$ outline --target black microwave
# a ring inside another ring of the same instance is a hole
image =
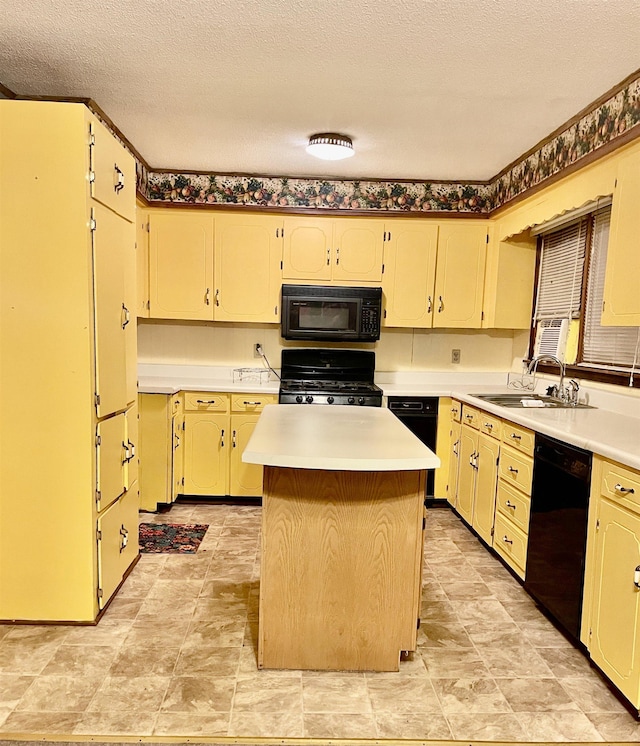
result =
[[[380,332],[382,309],[382,292],[380,287],[362,287],[312,286],[285,284],[282,288],[281,323],[281,333],[283,338],[289,340],[373,342],[380,338]]]

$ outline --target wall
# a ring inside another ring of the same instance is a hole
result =
[[[280,352],[284,346],[298,347],[304,344],[281,340],[278,326],[268,324],[258,325],[223,323],[138,320],[138,358],[140,363],[152,363],[204,365],[259,366],[263,363],[253,355],[254,344],[260,342],[271,365],[277,369],[280,365]],[[484,370],[507,371],[514,367],[514,357],[519,359],[518,371],[526,349],[523,338],[528,342],[528,332],[524,334],[501,330],[430,330],[390,329],[383,331],[381,339],[375,346],[377,369],[387,371],[418,370]],[[451,352],[453,348],[461,350],[461,364],[451,364]],[[371,345],[353,345],[367,349],[371,349]]]

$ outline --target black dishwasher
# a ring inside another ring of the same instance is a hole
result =
[[[582,603],[592,453],[542,435],[536,435],[525,583],[525,588],[550,614],[572,638],[579,641]]]
[[[434,397],[388,396],[388,408],[429,448],[435,453],[436,449],[437,421],[438,413],[438,398]],[[426,489],[426,499],[432,504],[446,501],[434,501],[434,470],[429,470],[427,474]]]

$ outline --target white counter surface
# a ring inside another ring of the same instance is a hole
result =
[[[440,459],[401,423],[389,409],[376,407],[267,405],[262,413],[242,456],[243,462],[281,467],[313,469],[357,471],[396,471],[434,469],[440,466]]]

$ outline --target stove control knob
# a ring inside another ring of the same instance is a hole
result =
[[[348,399],[348,404],[354,404],[355,402],[355,398],[353,396],[349,396]]]
[[[305,398],[306,403],[311,404],[313,401],[313,397],[309,395]]]
[[[296,398],[296,402],[298,403],[302,403],[303,401],[303,397],[301,395],[297,395]]]
[[[365,401],[364,397],[359,397],[358,402],[359,405],[364,405]]]
[[[334,397],[332,396],[328,396],[327,399],[327,403],[329,404],[333,404],[334,402]]]

